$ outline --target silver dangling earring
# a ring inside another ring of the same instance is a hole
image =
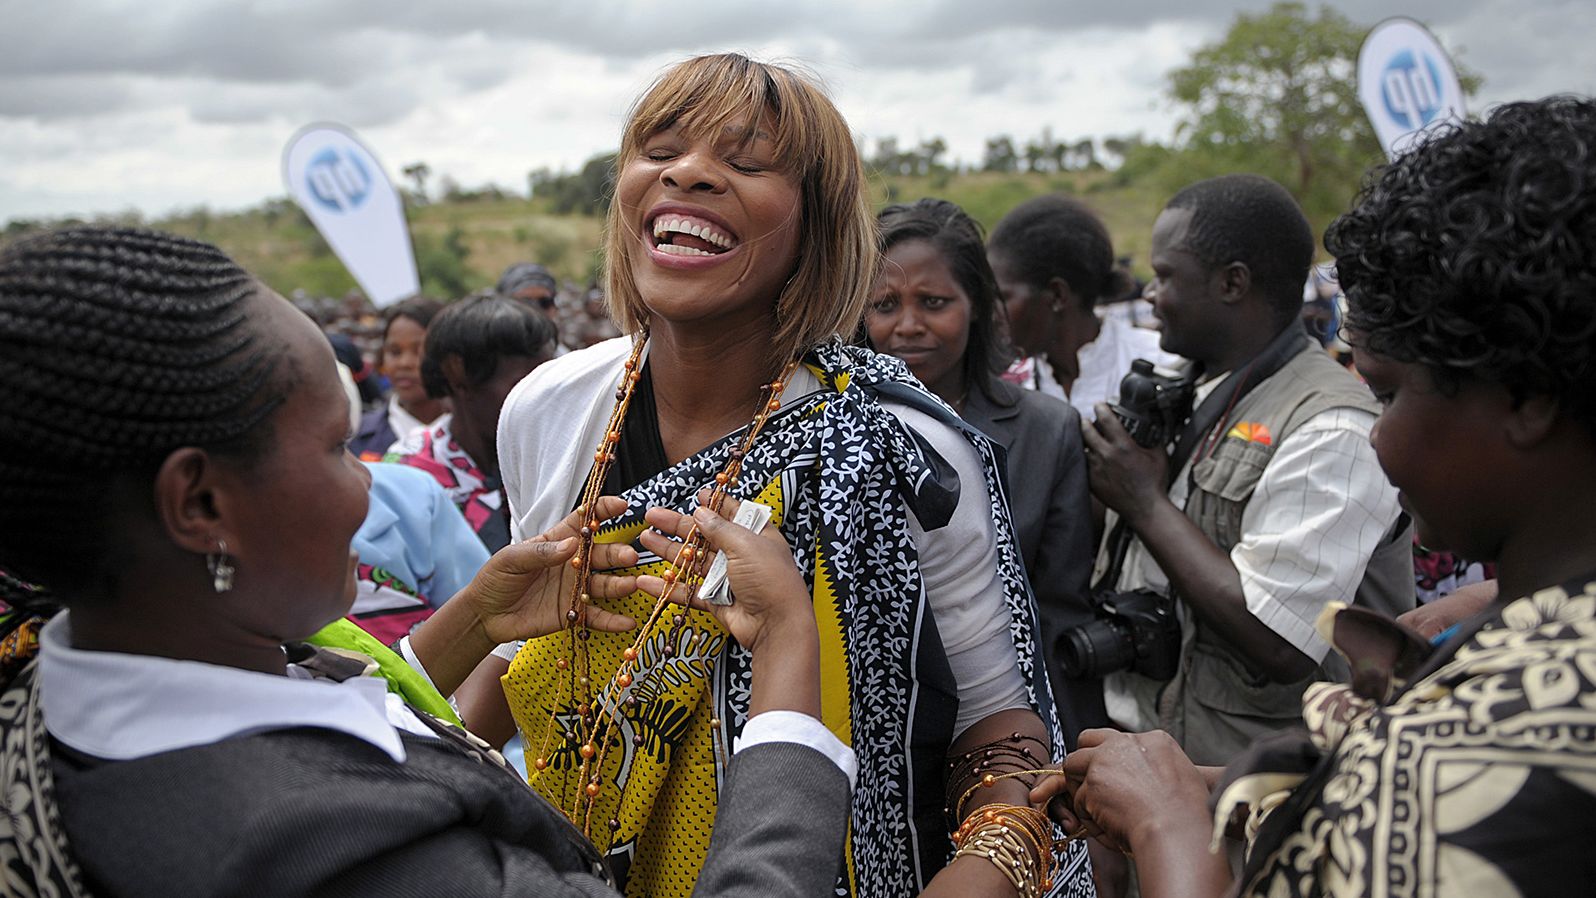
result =
[[[217,552],[207,554],[206,559],[207,567],[213,578],[213,588],[218,595],[232,590],[235,571],[232,559],[227,553],[227,546],[224,539],[217,538],[218,548]]]

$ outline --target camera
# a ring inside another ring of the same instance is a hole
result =
[[[1119,402],[1110,407],[1136,443],[1146,448],[1164,447],[1170,443],[1191,414],[1196,385],[1187,378],[1157,374],[1151,361],[1136,359],[1121,382]]]
[[[1167,680],[1174,676],[1179,662],[1181,631],[1171,600],[1150,590],[1143,589],[1099,596],[1094,601],[1097,619],[1090,623],[1064,631],[1056,647],[1061,671],[1071,678],[1098,678],[1108,673],[1126,669],[1156,680]]]

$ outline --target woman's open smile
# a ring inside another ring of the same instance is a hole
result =
[[[652,235],[648,242],[649,256],[655,263],[666,267],[693,270],[717,265],[736,255],[742,241],[723,219],[703,208],[675,202],[665,202],[651,209],[644,221],[643,233]]]
[[[668,320],[697,321],[733,313],[767,317],[796,263],[802,202],[796,182],[778,163],[770,136],[745,124],[731,124],[712,134],[699,134],[680,123],[645,139],[638,153],[623,165],[616,186],[616,201],[636,223],[629,263],[638,288],[650,310]]]

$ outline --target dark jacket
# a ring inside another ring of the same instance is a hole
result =
[[[1063,400],[995,379],[991,388],[1001,402],[994,402],[979,388],[970,390],[962,417],[1004,447],[1009,504],[1027,573],[1038,603],[1046,661],[1067,742],[1072,746],[1081,729],[1108,725],[1100,680],[1066,680],[1058,670],[1055,645],[1062,631],[1093,620],[1088,594],[1094,554],[1087,476],[1079,413]]]
[[[303,728],[270,732],[128,761],[103,762],[52,744],[56,793],[68,839],[94,894],[126,896],[374,896],[614,896],[597,852],[565,817],[512,773],[451,740],[402,735],[408,759],[402,764],[356,738],[324,730]],[[804,896],[828,893],[839,871],[850,803],[845,774],[817,751],[790,743],[768,743],[740,752],[731,762],[711,845],[695,894],[705,896]]]
[[[350,444],[350,451],[364,461],[379,461],[397,439],[389,419],[389,408],[386,401],[362,416],[355,435]]]

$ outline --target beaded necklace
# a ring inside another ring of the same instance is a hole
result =
[[[577,573],[565,616],[568,642],[566,653],[556,660],[556,669],[561,672],[549,719],[531,765],[533,780],[549,768],[548,755],[557,740],[578,746],[580,785],[568,814],[591,840],[594,803],[601,793],[601,773],[622,708],[633,709],[638,700],[629,693],[649,672],[638,667],[643,645],[669,620],[663,657],[670,658],[686,620],[680,609],[666,616],[678,586],[691,595],[705,575],[710,554],[695,523],[661,578],[667,583],[612,676],[596,691],[587,646],[590,631],[586,628],[594,537],[602,522],[590,517],[615,459],[623,425],[641,375],[642,353],[647,341],[646,331],[636,339],[615,394],[615,402],[576,510],[585,523],[579,530],[578,550],[570,563]],[[743,460],[770,417],[781,406],[780,397],[798,367],[798,360],[787,362],[777,380],[762,386],[763,398],[743,438],[730,450],[727,465],[716,475],[707,507],[718,514],[729,489],[738,482]],[[559,711],[567,696],[577,710],[577,733],[561,725]],[[725,758],[718,717],[710,720],[716,753]],[[619,819],[611,818],[607,821],[610,832],[620,829]],[[633,735],[634,745],[641,745],[642,735]]]

